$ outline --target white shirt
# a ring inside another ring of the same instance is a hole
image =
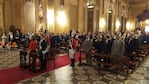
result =
[[[76,50],[70,49],[69,50],[69,57],[72,59],[74,59],[75,51]]]

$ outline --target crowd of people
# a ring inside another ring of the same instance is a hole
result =
[[[80,34],[79,32],[73,31],[72,30],[66,34],[59,34],[55,35],[54,33],[42,32],[39,34],[32,33],[22,34],[18,31],[14,34],[11,32],[7,35],[3,33],[2,38],[1,36],[2,41],[2,45],[6,45],[8,43],[16,42],[18,46],[18,47],[22,44],[26,47],[28,47],[28,51],[31,52],[36,52],[38,49],[43,56],[42,57],[41,64],[43,63],[44,67],[43,65],[43,68],[47,67],[44,64],[46,64],[45,56],[47,56],[50,51],[50,48],[56,48],[57,44],[62,42],[68,44],[69,57],[70,56],[72,62],[71,66],[75,67],[74,66],[74,54],[80,49],[82,49],[86,51],[86,52],[90,52],[94,47],[95,52],[100,53],[115,55],[120,56],[126,55],[131,53],[135,53],[135,52],[139,47],[140,45],[149,43],[149,35],[145,33],[143,33],[139,30],[137,30],[133,32],[125,33],[127,32],[120,32],[112,33],[108,32],[106,33],[102,32],[98,32],[92,33],[91,32],[84,34]],[[90,58],[87,53],[86,58],[88,61]]]
[[[14,42],[16,46],[15,46],[16,48],[18,43],[19,45],[21,37],[21,33],[17,30],[15,34],[12,32],[11,31],[7,34],[3,33],[1,37],[1,44],[3,48],[8,47],[14,44]]]

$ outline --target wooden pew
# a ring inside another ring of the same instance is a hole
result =
[[[140,51],[140,55],[141,54],[149,55],[149,44],[146,44],[139,46],[139,50],[136,51]]]
[[[94,59],[89,60],[91,61],[92,64],[93,62],[98,64],[99,65],[103,65],[101,66],[101,70],[103,67],[102,66],[107,67],[111,67],[107,69],[113,68],[117,70],[122,71],[125,73],[126,77],[126,79],[127,79],[130,72],[128,71],[130,71],[130,67],[133,66],[132,62],[130,61],[128,57],[124,56],[120,56],[110,55],[98,53],[94,53],[95,58],[98,58],[102,60],[98,60],[98,61]],[[110,62],[105,61],[107,58],[109,61]],[[134,70],[131,70],[131,74],[132,72]],[[93,56],[93,53],[90,54]]]

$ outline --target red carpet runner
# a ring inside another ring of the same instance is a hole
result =
[[[19,66],[12,68],[11,68],[4,70],[0,70],[0,83],[3,84],[13,84],[18,82],[22,80],[26,80],[25,79],[33,77],[38,75],[42,73],[48,72],[57,68],[70,64],[70,59],[68,55],[69,54],[65,54],[62,56],[57,56],[54,61],[51,61],[48,66],[47,69],[39,72],[35,73],[32,72],[27,69],[20,68]],[[79,53],[76,53],[76,54],[75,58],[77,62],[79,59]],[[83,57],[84,59],[84,56]]]

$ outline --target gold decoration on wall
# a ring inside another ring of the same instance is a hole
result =
[[[40,20],[39,28],[40,28],[39,32],[44,32],[43,21],[44,14],[43,13],[43,9],[42,0],[39,0],[39,22]]]

